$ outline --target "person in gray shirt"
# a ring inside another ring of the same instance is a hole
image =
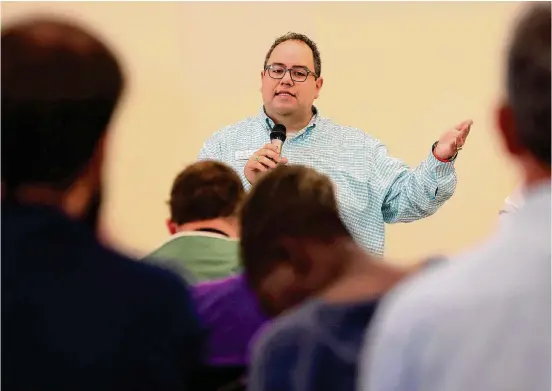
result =
[[[333,186],[329,177],[304,166],[279,166],[268,173],[256,184],[244,203],[241,219],[241,253],[246,279],[268,316],[277,318],[265,326],[254,344],[247,389],[258,391],[353,391],[355,387],[357,359],[365,329],[376,310],[380,297],[401,279],[416,271],[421,266],[398,267],[377,259],[366,252],[356,243],[340,218]]]
[[[399,286],[382,302],[370,329],[362,353],[358,390],[365,391],[546,391],[551,389],[551,161],[551,3],[532,4],[519,22],[510,42],[507,63],[507,99],[498,111],[499,135],[508,153],[524,172],[524,203],[516,213],[511,215],[488,240],[472,249]]]

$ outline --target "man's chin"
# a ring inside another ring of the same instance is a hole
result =
[[[294,104],[277,104],[273,106],[275,111],[279,114],[282,115],[288,115],[292,114],[297,110],[297,106]]]

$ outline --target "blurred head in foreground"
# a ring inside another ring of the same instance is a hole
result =
[[[551,59],[551,7],[549,2],[534,4],[523,14],[513,32],[508,49],[506,65],[506,97],[497,112],[497,120],[500,137],[507,151],[520,167],[522,171],[524,187],[546,180],[550,180],[551,150],[551,79],[550,75]]]
[[[24,203],[45,204],[58,207],[73,218],[84,220],[95,229],[101,202],[102,187],[101,180],[105,146],[109,125],[124,88],[124,76],[117,58],[107,46],[84,29],[68,22],[44,18],[21,21],[2,29],[1,54],[2,90],[1,112],[2,138],[2,200]]]
[[[277,315],[312,296],[328,293],[332,287],[340,291],[342,296],[351,298],[378,295],[409,271],[397,271],[385,262],[376,261],[356,243],[340,218],[333,185],[328,177],[304,166],[289,166],[280,166],[266,174],[251,190],[243,206],[241,220],[241,257],[248,282],[257,295],[264,310],[271,316]],[[352,278],[362,277],[364,282],[360,290],[345,283]]]

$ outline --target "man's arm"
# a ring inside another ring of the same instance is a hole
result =
[[[383,202],[382,209],[383,218],[386,223],[411,222],[431,215],[453,195],[457,181],[454,162],[442,162],[437,159],[430,150],[427,158],[415,169],[410,169],[405,163],[398,159],[390,157],[385,146],[377,140],[373,152],[380,183],[386,194]]]

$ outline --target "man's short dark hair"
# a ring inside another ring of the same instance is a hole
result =
[[[299,41],[305,43],[311,50],[313,54],[314,72],[316,77],[321,77],[321,56],[316,43],[306,36],[307,35],[291,32],[289,32],[277,38],[272,45],[266,55],[263,69],[266,69],[270,57],[275,48],[280,44],[287,41],[292,40]]]
[[[249,277],[254,279],[261,278],[272,269],[275,263],[289,258],[282,245],[282,239],[313,239],[323,242],[332,242],[336,239],[351,236],[340,217],[333,184],[326,175],[318,173],[314,169],[299,165],[290,166],[279,166],[262,177],[250,192],[243,205],[241,219],[241,256],[244,267]]]
[[[201,161],[193,164],[184,169],[175,179],[172,188],[170,202],[171,220],[179,225],[191,222],[208,220],[220,218],[237,216],[245,195],[245,191],[241,179],[233,169],[225,164],[217,161]]]
[[[535,158],[550,167],[551,157],[551,16],[550,2],[534,4],[530,7],[520,20],[514,32],[509,51],[507,69],[508,100],[513,112],[517,135],[520,143],[532,153]]]
[[[2,182],[8,192],[21,185],[40,184],[63,190],[71,186],[90,160],[110,121],[124,86],[123,74],[116,56],[98,39],[82,28],[68,22],[42,18],[20,22],[2,30],[1,47],[1,80]]]

